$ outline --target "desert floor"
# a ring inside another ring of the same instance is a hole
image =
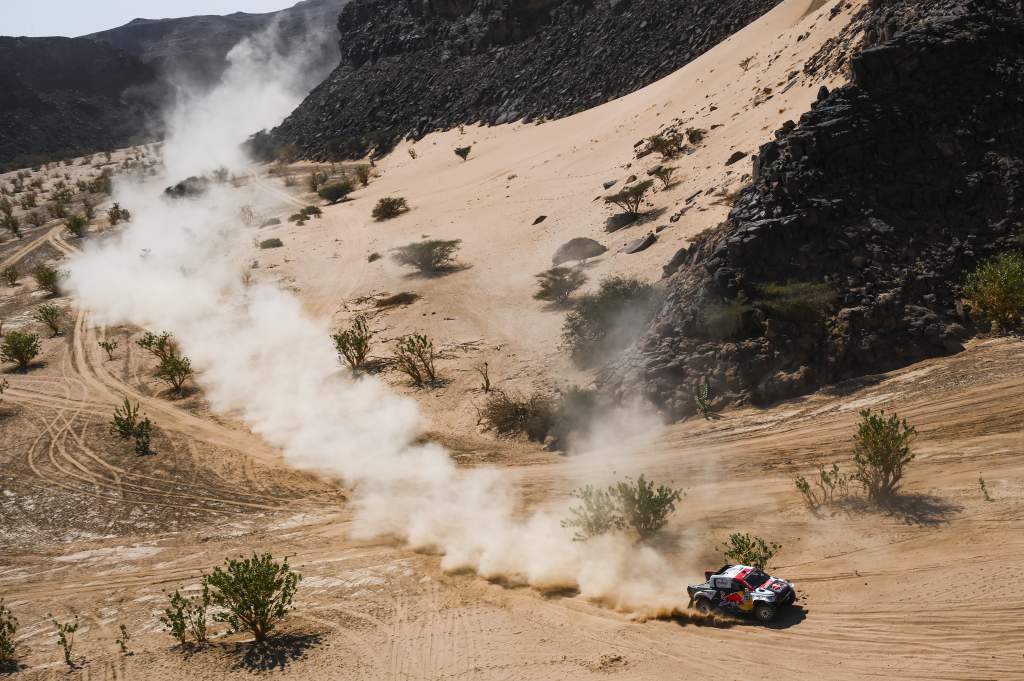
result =
[[[1024,600],[1015,584],[1024,556],[1023,368],[1019,338],[978,339],[960,354],[849,382],[767,408],[733,407],[714,420],[691,419],[621,441],[622,469],[682,487],[687,494],[658,546],[697,580],[724,561],[716,548],[732,530],[750,531],[783,544],[771,571],[796,583],[801,600],[770,626],[689,616],[642,617],[565,591],[551,593],[441,570],[439,558],[388,541],[353,541],[345,483],[294,469],[230,415],[211,413],[200,388],[174,399],[151,376],[153,360],[134,345],[138,327],[97,328],[73,300],[58,298],[73,320],[66,334],[45,340],[40,361],[25,375],[3,367],[10,386],[0,405],[0,594],[18,617],[22,678],[215,679],[254,673],[309,679],[861,679],[865,678],[1024,679]],[[371,184],[310,222],[260,228],[259,238],[280,237],[284,248],[253,252],[255,277],[292,289],[311,313],[341,326],[358,313],[368,313],[383,356],[390,339],[412,331],[424,331],[442,344],[443,388],[416,391],[393,371],[380,376],[396,390],[416,398],[430,423],[428,436],[446,445],[460,466],[499,466],[513,476],[526,508],[564,499],[594,463],[481,433],[475,415],[483,396],[474,368],[486,360],[498,385],[517,392],[591,382],[593,375],[573,368],[558,344],[564,311],[533,300],[534,274],[547,268],[556,246],[575,236],[595,237],[610,250],[587,265],[591,288],[609,274],[631,274],[655,281],[674,251],[727,215],[729,198],[750,171],[749,157],[726,167],[733,151],[752,153],[781,123],[807,109],[821,87],[842,83],[842,72],[811,77],[802,70],[807,59],[847,25],[857,3],[831,15],[833,3],[791,0],[674,75],[615,102],[560,121],[441,132],[399,147],[376,166]],[[229,556],[256,550],[287,556],[303,576],[296,609],[273,645],[256,649],[242,636],[216,636],[209,647],[179,649],[158,624],[168,589],[197,590],[200,575]],[[851,501],[815,512],[804,506],[792,478],[848,457],[858,409],[894,410],[917,427],[916,455],[899,501],[883,509]],[[657,161],[635,158],[634,143],[675,121],[709,131],[695,152],[677,159],[679,183],[654,194],[650,221],[608,233],[603,183],[642,174]],[[463,239],[459,270],[435,279],[411,276],[387,257],[389,249],[425,236]],[[0,244],[0,267],[61,261],[81,245],[54,221]],[[139,457],[108,431],[111,411],[126,397],[139,401],[157,427],[153,456]],[[310,164],[289,167],[301,181],[288,187],[266,167],[241,180],[267,195],[266,213],[282,217],[313,200],[301,183]],[[43,296],[26,275],[13,287],[0,288],[0,313],[8,329],[27,328]],[[76,645],[78,668],[70,673],[61,659],[48,614],[81,620]],[[369,210],[381,196],[405,196],[412,210],[393,221],[374,223]],[[618,252],[623,244],[665,224],[654,247],[633,256]],[[380,308],[377,299],[407,290],[420,297],[409,305]],[[122,656],[113,641],[122,622],[132,631],[131,655]],[[120,341],[113,361],[96,346],[103,337]],[[85,239],[102,239],[111,228],[99,219]],[[468,162],[454,157],[452,147],[473,144]]]

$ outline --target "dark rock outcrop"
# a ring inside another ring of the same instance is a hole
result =
[[[312,53],[309,57],[311,81],[310,88],[321,80],[339,61],[334,23],[347,0],[304,0],[291,7],[278,11],[258,14],[238,12],[227,15],[206,15],[159,19],[138,18],[122,26],[87,35],[83,37],[108,44],[136,56],[162,74],[167,74],[179,81],[185,80],[197,85],[208,85],[216,82],[227,68],[227,53],[244,38],[262,32],[274,24],[277,38],[286,52],[288,46],[302,45]]]
[[[161,97],[153,69],[134,56],[107,45],[80,38],[0,38],[0,168],[22,167],[57,157],[69,156],[127,145],[144,139]]]
[[[693,413],[695,389],[707,379],[721,402],[748,400],[766,402],[812,390],[821,385],[956,351],[974,331],[975,318],[959,299],[959,284],[980,259],[1020,244],[1024,219],[1024,23],[1017,2],[998,0],[905,0],[898,2],[873,1],[864,15],[865,45],[852,59],[852,83],[824,95],[796,125],[786,125],[754,157],[754,181],[742,194],[726,222],[701,236],[667,265],[668,299],[642,340],[602,378],[621,391],[638,390],[676,416]]]
[[[276,144],[296,143],[307,157],[356,155],[408,133],[418,137],[430,131],[478,121],[490,124],[568,115],[619,97],[673,72],[775,6],[779,0],[694,0],[682,8],[676,0],[351,0],[338,19],[342,63],[273,134]]]

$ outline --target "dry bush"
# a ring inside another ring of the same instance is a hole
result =
[[[421,334],[410,334],[398,340],[395,347],[395,364],[397,369],[408,376],[416,386],[438,383],[435,364],[436,354],[432,340]]]
[[[107,212],[108,220],[112,226],[117,224],[122,221],[129,221],[131,217],[130,212],[126,209],[121,207],[118,203],[114,203],[112,207]]]
[[[535,299],[560,303],[565,302],[574,292],[585,284],[587,280],[585,273],[579,268],[555,267],[534,276],[538,281],[538,290],[534,295]]]
[[[673,183],[673,179],[676,169],[675,167],[660,165],[651,170],[651,175],[655,177],[662,182],[663,188],[668,189]]]
[[[270,238],[260,241],[259,246],[260,249],[267,249],[278,248],[283,247],[283,241],[279,238]]]
[[[725,559],[728,563],[752,566],[760,570],[768,569],[768,563],[781,548],[781,544],[766,541],[762,538],[748,534],[732,533],[729,537],[727,544],[722,547]]]
[[[485,430],[493,431],[497,437],[510,438],[525,434],[530,441],[543,442],[553,427],[555,418],[555,403],[550,397],[536,392],[527,397],[518,396],[502,390],[489,391],[488,397],[478,414],[478,422],[483,425]]]
[[[371,167],[367,164],[358,164],[353,169],[356,178],[363,187],[368,186],[371,175]]]
[[[367,359],[371,345],[371,341],[373,334],[369,329],[366,317],[360,314],[354,320],[349,329],[333,334],[332,339],[339,355],[353,371],[361,368]]]
[[[429,240],[420,242],[408,244],[397,249],[392,258],[400,264],[417,268],[421,273],[435,273],[452,267],[454,263],[454,255],[461,245],[461,240]]]
[[[676,132],[657,134],[649,138],[647,148],[649,152],[656,153],[660,155],[663,160],[667,160],[675,158],[682,152],[684,147],[683,136]]]
[[[466,161],[471,151],[472,146],[465,146],[463,147],[458,147],[454,149],[454,153],[458,156],[464,161]]]
[[[19,272],[15,266],[11,265],[3,269],[0,273],[0,277],[7,285],[12,287],[16,285],[19,277]]]
[[[372,212],[372,217],[376,220],[381,221],[394,218],[403,213],[409,210],[406,199],[402,197],[383,197],[377,203]]]
[[[349,178],[344,177],[332,183],[324,186],[318,191],[318,196],[331,204],[335,204],[345,198],[356,188]]]

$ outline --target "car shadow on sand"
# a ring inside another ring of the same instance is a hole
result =
[[[711,614],[689,609],[675,613],[667,619],[682,627],[690,626],[720,628],[728,628],[740,626],[750,626],[784,630],[801,623],[806,619],[807,611],[798,603],[779,610],[774,620],[769,623],[762,623],[750,616],[734,616],[719,614]]]
[[[849,512],[863,514],[882,513],[908,524],[933,527],[948,522],[951,516],[961,511],[962,507],[939,497],[920,493],[903,493],[886,500],[874,502],[859,497],[846,499],[839,505]]]

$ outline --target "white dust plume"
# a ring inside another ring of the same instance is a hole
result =
[[[458,469],[442,446],[416,443],[424,425],[416,405],[371,376],[354,377],[339,366],[326,321],[310,316],[294,295],[270,284],[243,286],[241,274],[252,257],[253,230],[238,218],[244,205],[259,205],[268,193],[254,179],[248,186],[214,185],[198,199],[163,198],[163,186],[223,164],[241,173],[247,165],[239,146],[250,131],[276,124],[299,100],[286,83],[302,60],[262,49],[258,38],[236,47],[222,85],[204,95],[184,99],[170,116],[171,132],[163,147],[167,174],[141,185],[118,181],[114,198],[132,211],[133,221],[115,236],[88,244],[69,264],[71,292],[96,324],[132,324],[173,334],[192,363],[212,409],[239,417],[297,467],[343,478],[352,489],[356,512],[352,532],[361,537],[394,536],[414,548],[438,552],[445,570],[473,570],[484,577],[545,588],[576,588],[584,596],[626,611],[650,614],[669,612],[686,603],[681,571],[652,548],[613,534],[585,542],[572,542],[572,530],[561,527],[566,505],[531,511],[524,509],[506,473],[496,469]],[[602,471],[624,454],[594,445],[580,460],[583,470]],[[644,432],[655,428],[630,418],[629,423],[613,424],[614,434],[597,432],[593,441],[620,445],[630,424]]]

